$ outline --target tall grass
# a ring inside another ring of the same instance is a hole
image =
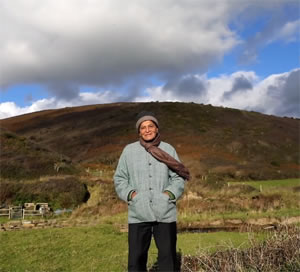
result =
[[[245,222],[249,219],[262,218],[264,217],[269,218],[271,217],[279,219],[283,217],[289,217],[300,216],[299,207],[300,209],[300,193],[298,189],[299,179],[286,179],[288,180],[265,181],[231,182],[223,184],[220,188],[210,187],[200,180],[196,183],[187,184],[185,192],[182,199],[178,201],[179,221],[188,223],[218,220],[235,219],[239,219]]]
[[[294,227],[292,228],[283,228],[278,231],[272,233],[269,238],[262,242],[252,241],[252,247],[245,249],[235,249],[219,250],[212,254],[207,254],[206,252],[200,253],[196,256],[185,256],[182,261],[182,272],[202,271],[213,272],[217,271],[224,272],[238,271],[243,272],[249,271],[254,272],[259,272],[300,271],[300,235],[299,228]]]

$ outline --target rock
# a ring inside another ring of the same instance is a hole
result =
[[[212,222],[211,221],[209,225],[214,226],[220,226],[224,224],[225,223],[221,220],[216,220]]]
[[[229,219],[225,221],[225,225],[229,224],[236,225],[241,225],[243,223],[242,220],[238,219]]]
[[[34,228],[35,226],[35,224],[31,221],[23,220],[22,223],[23,228]]]

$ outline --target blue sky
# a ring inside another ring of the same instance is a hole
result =
[[[120,0],[100,1],[66,0],[58,4],[48,0],[42,1],[34,0],[29,2],[25,0],[8,1],[0,0],[2,7],[0,11],[0,24],[7,27],[0,30],[0,119],[40,110],[94,104],[135,101],[173,101],[194,102],[261,112],[281,116],[300,117],[299,79],[300,75],[300,2],[296,0],[203,0],[161,1],[131,0],[125,2]]]

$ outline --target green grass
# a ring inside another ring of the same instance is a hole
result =
[[[200,252],[215,252],[216,250],[232,248],[244,248],[250,246],[250,242],[249,238],[258,239],[260,240],[265,236],[261,233],[251,234],[244,232],[245,233],[237,232],[218,232],[214,233],[182,233],[178,235],[178,243],[177,248],[181,251],[183,255],[196,255]]]
[[[28,230],[0,232],[0,272],[34,272],[45,271],[49,272],[64,271],[80,272],[85,271],[126,271],[128,250],[127,245],[127,234],[119,231],[118,226],[127,224],[127,211],[111,216],[103,216],[95,218],[101,224],[91,226],[62,228],[51,228],[35,230]],[[177,249],[181,251],[182,255],[196,255],[200,252],[213,252],[219,249],[223,250],[231,247],[242,248],[250,246],[248,233],[232,232],[218,232],[214,233],[178,233]],[[285,218],[300,215],[298,205],[290,205],[276,210],[256,211],[252,210],[246,211],[204,211],[200,213],[186,212],[179,212],[177,221],[183,225],[198,222],[210,222],[214,220],[239,219],[243,220],[261,218]],[[298,194],[292,193],[291,188],[299,185],[300,179],[288,179],[290,180],[234,182],[232,184],[246,184],[258,188],[263,184],[263,194],[270,191],[271,194],[279,192],[284,197],[282,201],[287,201],[286,195],[293,198]],[[149,268],[156,262],[157,250],[153,241],[152,241],[149,253]],[[259,233],[249,235],[259,240],[263,239],[264,235]],[[5,223],[8,218],[0,218],[0,223]],[[93,220],[92,217],[86,220]]]
[[[256,181],[236,182],[230,182],[230,184],[242,184],[249,185],[259,190],[261,189],[266,190],[279,190],[285,188],[290,188],[298,186],[300,186],[300,179],[284,179],[282,180],[268,180]]]
[[[5,232],[0,233],[0,272],[46,271],[48,272],[57,271],[72,271],[76,272],[89,271],[126,271],[128,250],[127,247],[127,233],[122,233],[117,230],[111,225],[101,225],[94,227],[53,228],[36,230],[28,230]],[[187,254],[194,255],[201,250],[206,250],[213,251],[221,247],[232,247],[249,246],[248,233],[241,233],[219,232],[217,233],[182,233],[178,234],[178,244],[177,249],[181,251],[185,256]],[[149,266],[153,265],[156,261],[157,251],[153,241],[149,253]]]
[[[11,220],[7,217],[9,216],[0,216],[0,224],[5,223],[10,221]]]
[[[284,208],[276,210],[262,211],[256,211],[252,210],[248,211],[242,211],[230,212],[232,211],[224,212],[213,212],[191,213],[178,213],[179,222],[185,223],[206,222],[208,223],[215,220],[220,220],[239,219],[245,221],[248,219],[271,218],[278,218],[276,219],[300,216],[299,208],[295,207],[290,208]]]
[[[0,271],[16,271],[80,271],[124,271],[126,266],[127,256],[127,248],[126,235],[119,232],[108,226],[100,226],[96,227],[85,227],[58,229],[28,230],[22,231],[0,233],[1,245],[0,254]]]

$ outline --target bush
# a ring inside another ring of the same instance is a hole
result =
[[[37,181],[33,183],[25,183],[17,182],[19,183],[9,182],[1,182],[0,187],[0,203],[19,205],[28,202],[48,202],[52,208],[73,208],[86,201],[87,201],[89,194],[87,190],[87,187],[76,178],[72,177],[68,177],[66,178],[56,178],[47,180],[43,182]]]
[[[182,272],[193,271],[206,271],[211,272],[220,271],[224,272],[235,271],[253,271],[267,272],[271,271],[275,272],[284,271],[300,271],[300,235],[299,228],[295,227],[282,227],[281,229],[274,231],[270,237],[260,244],[256,242],[251,241],[253,246],[247,250],[232,249],[224,251],[218,251],[212,255],[202,254],[196,257],[188,256],[183,257],[182,262]]]

